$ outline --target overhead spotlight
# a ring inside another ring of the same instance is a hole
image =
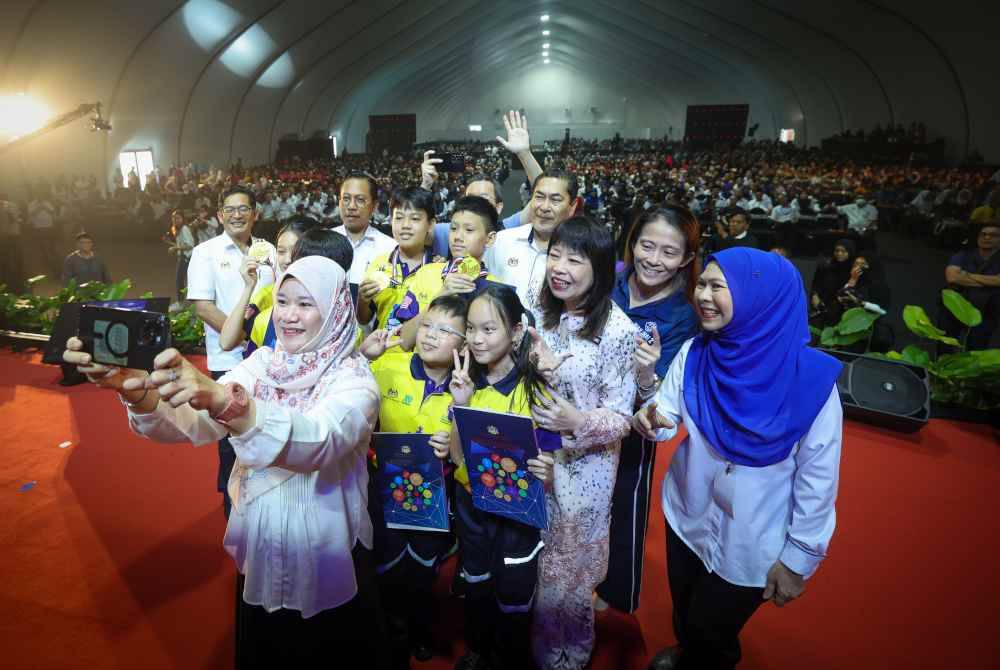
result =
[[[543,43],[542,48],[546,50],[550,48],[550,43],[546,42],[547,43]]]
[[[547,58],[543,60],[544,64],[550,64],[550,59]]]
[[[541,22],[548,22],[550,18],[551,17],[547,14],[543,14],[540,18]]]
[[[551,32],[550,30],[543,30],[542,33],[543,36],[549,36]]]
[[[548,57],[549,55],[549,51],[546,50],[542,52],[543,57]]]

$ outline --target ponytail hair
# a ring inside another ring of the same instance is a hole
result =
[[[545,381],[530,358],[531,338],[527,331],[527,327],[535,327],[535,320],[533,314],[523,306],[514,289],[507,285],[489,281],[483,289],[477,292],[471,302],[482,299],[487,300],[496,311],[502,323],[512,340],[511,354],[519,383],[524,383],[529,406],[536,403],[546,385]],[[473,377],[485,377],[486,369],[473,360]],[[513,342],[513,332],[521,323],[525,326],[520,342]]]

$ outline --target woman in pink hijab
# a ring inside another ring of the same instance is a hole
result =
[[[158,355],[153,373],[95,365],[77,338],[70,339],[64,357],[99,386],[116,390],[126,406],[131,427],[137,433],[160,442],[213,443],[228,434],[238,457],[228,485],[234,506],[223,543],[239,571],[236,622],[237,668],[309,667],[314,663],[329,663],[346,648],[373,660],[372,667],[378,667],[381,628],[369,555],[372,544],[372,526],[366,510],[367,482],[366,456],[371,432],[378,416],[379,392],[366,361],[355,349],[356,320],[345,272],[335,261],[313,255],[292,263],[276,282],[273,318],[278,339],[274,349],[263,347],[216,382],[171,348]]]

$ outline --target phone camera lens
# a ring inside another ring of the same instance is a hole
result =
[[[153,321],[145,321],[141,327],[138,339],[138,344],[143,347],[151,347],[157,344],[160,340],[160,330],[157,322]]]

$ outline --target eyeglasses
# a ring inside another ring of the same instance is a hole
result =
[[[221,211],[226,215],[230,216],[237,212],[243,215],[247,214],[251,211],[252,207],[245,205],[235,207],[233,206],[227,206],[223,207]]]
[[[432,324],[426,321],[422,321],[419,327],[420,330],[425,331],[426,335],[435,337],[435,339],[442,338],[446,335],[452,335],[464,340],[466,336],[449,326],[441,324]]]

